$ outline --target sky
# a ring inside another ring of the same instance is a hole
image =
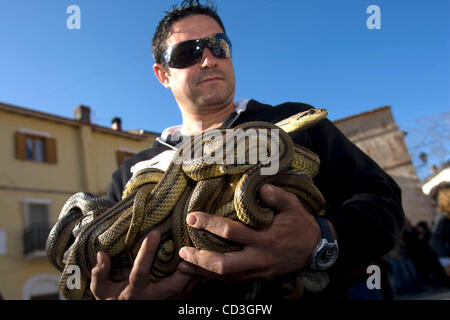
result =
[[[215,0],[217,7],[233,45],[233,61],[236,77],[236,99],[253,99],[274,105],[288,101],[301,102],[328,109],[330,121],[340,119],[387,105],[392,107],[394,118],[401,127],[413,129],[418,119],[434,117],[448,122],[450,107],[450,1],[446,0],[349,0],[345,1],[325,0],[308,1],[280,0]],[[135,128],[158,132],[169,126],[181,123],[181,117],[171,92],[160,84],[153,74],[152,65],[151,43],[155,28],[167,9],[180,1],[161,0],[0,0],[0,102],[6,103],[71,118],[75,107],[80,104],[91,106],[94,124],[109,126],[113,117],[121,117],[124,131]],[[80,8],[80,29],[69,29],[66,24],[71,15],[65,11],[73,4]],[[368,29],[373,11],[367,12],[369,5],[377,5],[380,10],[380,29]]]

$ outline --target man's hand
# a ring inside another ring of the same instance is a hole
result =
[[[109,277],[111,264],[109,256],[103,252],[99,252],[97,256],[97,266],[92,269],[92,275],[90,288],[96,299],[105,299],[109,300],[116,299],[147,299],[152,300],[175,299],[179,300],[187,297],[187,296],[197,281],[197,277],[184,273],[179,270],[172,275],[159,281],[158,283],[152,283],[149,276],[153,260],[158,248],[160,240],[160,232],[154,231],[147,236],[143,242],[136,258],[128,280],[121,282],[112,282]]]
[[[271,226],[266,231],[257,231],[249,228],[242,223],[225,218],[211,215],[204,212],[194,212],[188,215],[187,220],[188,224],[198,229],[204,229],[224,238],[241,243],[245,246],[241,251],[231,252],[222,254],[190,247],[185,247],[180,250],[179,255],[188,262],[182,262],[179,266],[179,270],[194,274],[199,274],[211,278],[218,278],[232,280],[270,279],[302,268],[309,265],[312,252],[320,240],[321,234],[320,227],[315,219],[303,206],[295,195],[285,191],[281,187],[265,184],[260,189],[260,195],[263,202],[268,206],[274,209],[277,213]]]

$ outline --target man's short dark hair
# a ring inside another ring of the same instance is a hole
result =
[[[215,5],[209,1],[204,5],[200,4],[200,0],[185,0],[177,7],[176,5],[171,8],[161,20],[155,32],[152,42],[152,53],[156,63],[163,64],[163,59],[162,54],[167,48],[166,41],[169,36],[170,29],[174,23],[184,18],[195,15],[206,15],[214,19],[223,30],[225,34],[225,28],[221,20],[216,11]]]

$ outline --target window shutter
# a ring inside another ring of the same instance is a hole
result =
[[[117,153],[117,160],[119,168],[128,158],[129,158],[135,155],[136,153],[129,152],[125,151],[118,150]]]
[[[120,151],[117,151],[117,156],[118,166],[120,167],[121,165],[124,161],[125,156],[124,152]]]
[[[54,138],[46,138],[45,143],[45,158],[46,162],[54,164],[58,163],[57,162],[56,143],[56,139]]]
[[[25,134],[19,132],[15,132],[15,157],[18,159],[22,160],[26,160],[26,146],[25,142],[26,138]]]

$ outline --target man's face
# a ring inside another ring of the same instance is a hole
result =
[[[232,62],[232,58],[217,58],[213,56],[209,49],[205,48],[203,54],[202,60],[194,65],[181,69],[169,68],[169,72],[164,71],[161,65],[155,65],[154,69],[158,78],[165,87],[170,88],[176,100],[181,108],[193,108],[196,110],[191,110],[199,113],[218,106],[228,105],[233,102],[235,90],[235,79]],[[171,32],[166,42],[167,47],[183,41],[204,38],[214,34],[224,32],[214,19],[205,15],[194,15],[183,19],[177,22],[172,25]]]

